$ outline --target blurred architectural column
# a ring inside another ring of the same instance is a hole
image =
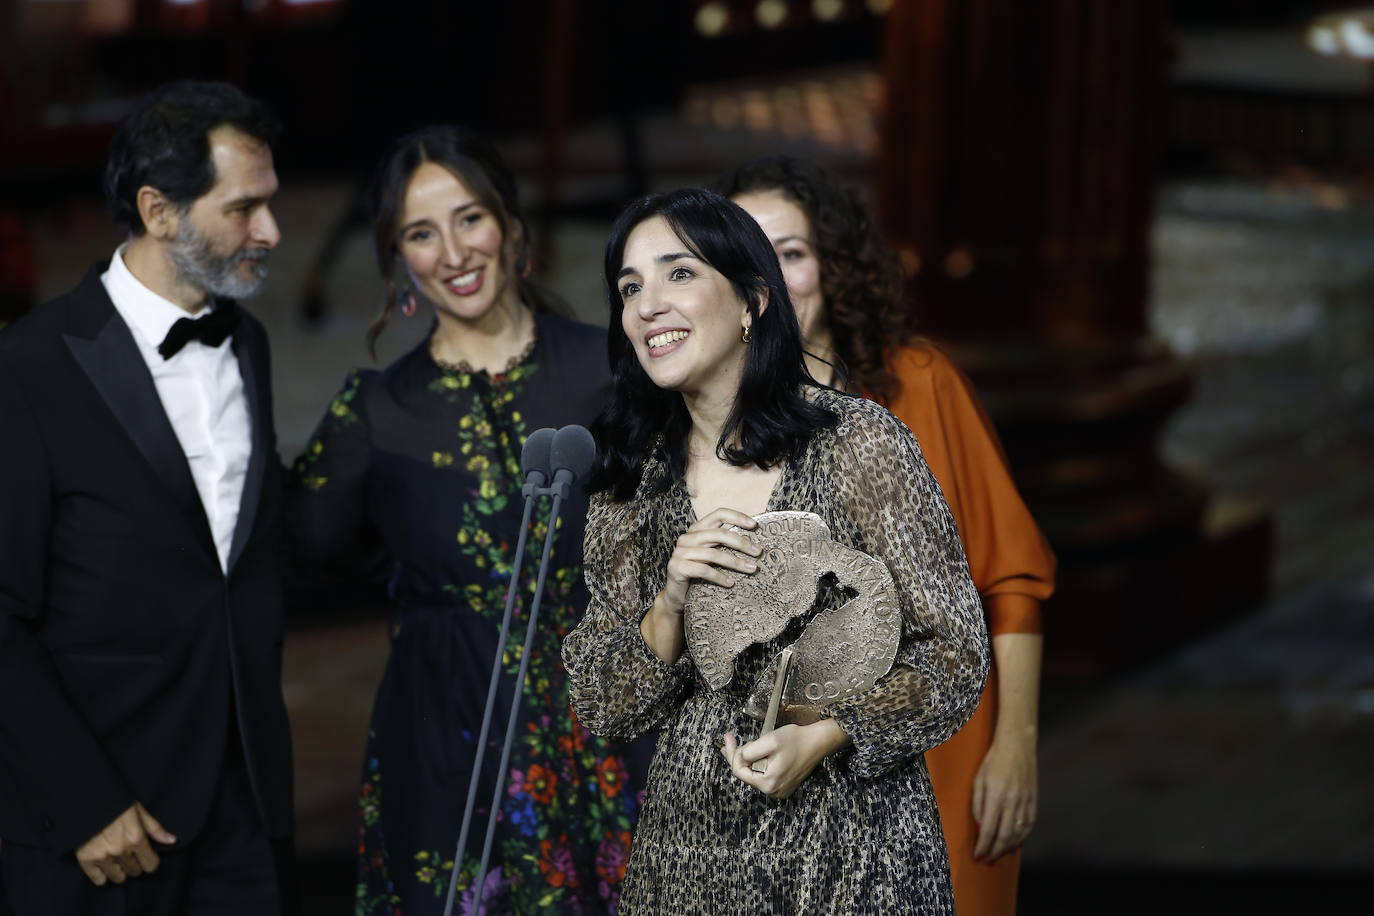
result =
[[[1162,108],[1166,57],[1162,0],[897,0],[888,15],[884,65],[888,94],[880,163],[880,198],[885,229],[902,251],[924,333],[946,342],[976,382],[1004,440],[1022,490],[1061,559],[1061,589],[1046,611],[1050,673],[1096,675],[1156,653],[1256,600],[1265,586],[1268,533],[1261,519],[1216,532],[1207,527],[1208,496],[1202,484],[1163,465],[1157,452],[1161,427],[1189,396],[1190,374],[1147,334],[1148,277],[1158,124]]]

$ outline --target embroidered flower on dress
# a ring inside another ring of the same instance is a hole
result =
[[[540,854],[539,867],[548,884],[557,887],[576,887],[578,880],[573,855],[566,835],[561,835],[557,843],[547,839],[540,842]]]
[[[602,881],[603,888],[606,884],[615,885],[623,881],[628,860],[632,836],[630,831],[608,832],[598,847],[596,858],[596,870]],[[603,890],[602,897],[607,896]]]
[[[610,756],[599,761],[596,766],[596,775],[602,794],[609,798],[613,798],[619,794],[624,784],[625,772],[621,759],[617,756]]]

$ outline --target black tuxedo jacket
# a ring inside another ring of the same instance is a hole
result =
[[[97,264],[74,291],[31,313],[0,335],[0,839],[67,851],[80,846],[137,800],[183,843],[195,836],[209,809],[232,731],[241,739],[257,803],[270,835],[283,836],[291,831],[290,737],[281,690],[282,604],[279,567],[280,466],[276,454],[266,334],[246,313],[233,338],[252,421],[252,451],[227,575],[223,573],[189,466],[132,335],[105,292]]]

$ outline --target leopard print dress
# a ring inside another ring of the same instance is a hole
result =
[[[729,730],[750,741],[761,725],[742,712],[748,693],[796,631],[740,653],[730,684],[713,692],[687,654],[671,666],[652,653],[639,632],[639,621],[665,583],[666,566],[677,538],[695,519],[681,479],[665,493],[613,503],[604,492],[593,497],[586,534],[586,580],[592,596],[583,622],[564,640],[563,653],[575,712],[590,730],[615,740],[660,731],[619,912],[624,916],[647,914],[819,914],[873,916],[954,914],[944,842],[922,753],[950,737],[973,712],[988,670],[988,648],[983,613],[951,515],[910,431],[886,410],[871,402],[823,390],[814,397],[841,417],[837,427],[816,433],[802,455],[783,468],[767,509],[812,511],[827,521],[835,540],[885,561],[897,583],[904,620],[896,663],[871,691],[829,708],[854,745],[828,756],[788,799],[771,799],[732,776],[718,749]],[[845,596],[823,580],[812,614]],[[643,479],[663,472],[662,462],[652,461]]]

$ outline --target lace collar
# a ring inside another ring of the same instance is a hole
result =
[[[533,325],[531,338],[523,349],[515,355],[499,370],[491,375],[496,376],[507,375],[530,358],[539,340],[540,332],[538,316],[532,314]],[[443,360],[433,353],[433,332],[425,346],[426,352],[433,363],[442,370],[451,373],[476,375],[487,371],[474,368],[465,360],[455,363]]]

